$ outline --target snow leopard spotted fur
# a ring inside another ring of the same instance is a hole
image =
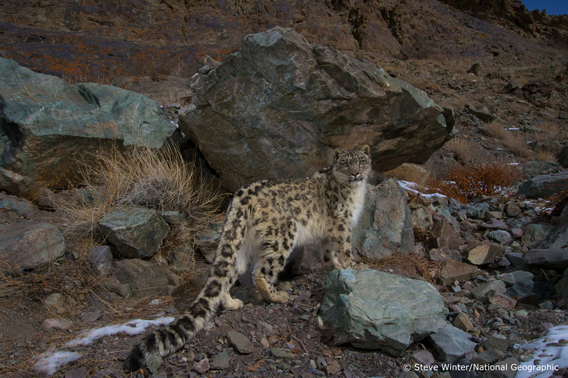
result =
[[[324,261],[330,261],[335,269],[351,267],[351,231],[359,218],[363,205],[367,178],[371,168],[371,161],[369,145],[361,148],[342,152],[335,150],[334,155],[334,164],[317,172],[310,177],[291,181],[259,181],[245,186],[236,192],[227,212],[226,219],[209,275],[205,285],[187,311],[171,323],[148,334],[128,355],[125,364],[126,371],[135,371],[144,366],[151,355],[166,356],[178,350],[193,338],[205,325],[220,304],[226,309],[240,309],[243,305],[242,301],[231,298],[229,291],[239,274],[244,273],[250,265],[254,266],[254,282],[261,295],[268,301],[282,303],[287,301],[289,295],[283,291],[277,291],[274,285],[278,274],[283,268],[288,257],[294,248],[319,240],[324,250]]]

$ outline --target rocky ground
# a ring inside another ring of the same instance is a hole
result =
[[[149,54],[147,45],[141,43],[144,28],[114,28],[131,35],[128,46],[116,42],[108,62],[95,72],[85,72],[83,61],[71,72],[78,56],[89,61],[106,44],[98,40],[88,54],[71,54],[57,45],[68,40],[81,52],[83,34],[105,29],[103,11],[84,18],[77,8],[67,12],[55,7],[52,14],[42,7],[39,16],[11,4],[3,23],[3,55],[51,72],[76,77],[100,78],[158,100],[176,123],[178,108],[189,103],[193,92],[186,84],[188,77],[202,66],[204,54],[219,58],[238,48],[245,33],[263,30],[274,23],[275,14],[305,34],[310,41],[328,44],[383,67],[391,76],[405,80],[424,91],[440,105],[455,108],[458,133],[425,167],[438,176],[455,164],[495,162],[519,163],[524,179],[565,170],[557,158],[568,138],[567,55],[560,21],[518,23],[509,11],[494,24],[482,22],[445,5],[441,8],[429,1],[406,7],[385,6],[382,10],[390,29],[379,22],[376,12],[367,18],[350,11],[358,7],[343,2],[331,2],[335,5],[307,16],[304,8],[272,14],[271,8],[256,10],[248,3],[238,9],[216,9],[213,18],[224,20],[222,25],[198,15],[203,9],[192,8],[185,19],[193,29],[183,37],[213,44],[214,49],[195,48],[163,42]],[[546,200],[515,195],[509,198],[486,198],[468,207],[409,195],[409,208],[415,220],[432,209],[459,228],[443,233],[421,235],[416,229],[412,259],[396,256],[378,263],[367,261],[374,269],[434,282],[448,309],[447,321],[470,334],[476,345],[463,362],[492,363],[512,358],[521,361],[528,359],[531,351],[516,347],[544,335],[549,327],[567,324],[566,302],[555,286],[561,282],[564,265],[533,265],[521,255],[532,248],[564,248],[562,232],[554,241],[546,237],[563,224],[545,217]],[[233,294],[246,302],[243,310],[218,314],[187,348],[131,376],[194,377],[256,377],[279,376],[401,377],[405,365],[417,362],[428,365],[445,360],[430,338],[411,344],[399,358],[377,350],[367,351],[333,343],[333,330],[322,324],[319,309],[324,293],[325,267],[317,266],[302,274],[283,279],[283,285],[296,298],[284,305],[266,304],[252,286],[236,286]],[[87,330],[130,321],[178,315],[185,310],[201,286],[207,258],[199,256],[197,273],[171,294],[139,299],[129,297],[116,283],[110,284],[98,276],[88,259],[66,254],[54,264],[24,273],[3,276],[0,288],[0,374],[9,377],[31,377],[39,374],[31,369],[42,352],[60,348]],[[139,337],[119,333],[73,349],[84,356],[56,370],[55,377],[122,377],[122,360]],[[35,222],[54,223],[59,214],[24,205],[24,210],[13,210],[3,198],[0,214],[0,225]],[[169,17],[150,17],[152,25],[169,25],[175,31],[184,18],[173,12],[179,3],[162,4]],[[43,26],[54,16],[61,17],[68,30]],[[174,54],[177,60],[154,59],[152,68],[145,65],[148,56],[162,57]],[[476,246],[499,245],[494,258],[486,260],[488,250]],[[531,272],[520,281],[504,273]],[[413,18],[412,11],[421,5],[425,16]],[[419,376],[438,377],[442,373],[413,372]],[[488,284],[495,285],[489,295],[480,291]],[[349,21],[357,33],[343,32]],[[139,14],[125,17],[136,25]],[[175,33],[158,34],[171,41]],[[484,16],[490,22],[499,11]],[[432,231],[432,224],[422,224],[424,230]],[[142,54],[136,65],[127,63]],[[108,72],[120,72],[110,81]],[[388,29],[387,38],[376,38]],[[126,6],[120,13],[130,14]]]

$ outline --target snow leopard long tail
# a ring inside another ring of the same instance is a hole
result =
[[[193,339],[198,332],[204,328],[210,318],[215,312],[221,302],[227,309],[236,309],[242,307],[241,301],[230,298],[229,291],[237,277],[237,272],[235,266],[236,260],[239,250],[243,243],[243,236],[246,230],[246,216],[239,205],[237,200],[232,203],[227,213],[228,214],[212,266],[205,285],[187,311],[174,320],[170,325],[162,327],[145,336],[132,350],[125,361],[125,370],[129,372],[138,370],[145,365],[150,357],[155,355],[163,357],[175,352]]]

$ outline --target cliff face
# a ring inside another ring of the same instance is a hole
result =
[[[566,41],[566,17],[554,17],[527,11],[519,2],[508,0],[473,0],[469,1],[445,0],[446,4],[436,0],[387,0],[370,2],[362,0],[272,0],[260,2],[251,0],[226,1],[222,0],[110,0],[20,1],[11,0],[0,3],[0,54],[38,72],[67,76],[80,81],[110,79],[123,76],[157,76],[164,75],[190,76],[202,65],[204,56],[208,55],[218,60],[239,49],[244,36],[278,26],[293,28],[313,43],[328,45],[361,58],[381,57],[430,59],[480,58],[495,56],[517,64],[532,64],[536,58],[556,54],[556,50],[537,39],[548,38]],[[507,30],[493,23],[508,24]]]

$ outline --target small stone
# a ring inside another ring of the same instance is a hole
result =
[[[519,206],[514,203],[510,202],[505,205],[505,211],[508,217],[516,217],[522,215],[522,211]]]
[[[528,316],[528,311],[526,310],[518,310],[520,311],[516,311],[515,314],[516,317],[521,317],[523,318]]]
[[[73,323],[72,321],[67,319],[61,318],[54,318],[50,319],[47,319],[43,322],[41,327],[46,331],[50,331],[58,329],[61,330],[65,330],[70,328]]]
[[[230,358],[226,349],[221,353],[219,353],[214,356],[211,362],[211,368],[215,370],[220,370],[225,369],[229,367],[230,359]]]
[[[275,344],[280,340],[277,334],[273,334],[269,336],[268,341],[271,344]]]
[[[270,346],[270,344],[266,338],[267,337],[263,337],[260,339],[260,343],[261,345],[264,349],[268,349]]]
[[[433,357],[432,353],[427,350],[422,350],[420,351],[415,353],[410,356],[418,363],[424,365],[430,365],[434,363],[435,361],[434,357]]]
[[[479,335],[479,331],[473,326],[473,324],[466,314],[462,312],[455,318],[452,324],[453,325],[458,328],[468,333],[469,334]]]
[[[470,263],[476,265],[481,265],[490,263],[494,261],[503,256],[505,250],[502,246],[497,244],[489,243],[490,244],[485,244],[475,247],[468,252],[468,256],[467,258]]]
[[[227,336],[230,343],[232,345],[236,348],[239,353],[246,354],[251,354],[254,350],[254,345],[250,341],[247,336],[241,333],[234,331],[228,331]]]
[[[194,363],[193,368],[195,371],[201,374],[203,374],[210,370],[210,366],[209,359],[205,358],[200,361],[196,363]]]
[[[100,310],[97,310],[93,311],[87,312],[81,316],[81,321],[86,322],[94,322],[99,319],[101,315],[101,311]]]
[[[337,361],[333,360],[329,362],[328,362],[326,366],[325,367],[327,374],[337,374],[341,371],[341,367]]]
[[[45,299],[46,306],[47,305],[56,309],[57,309],[61,308],[64,304],[64,296],[59,293],[55,293],[50,295]]]
[[[512,228],[511,230],[511,234],[514,239],[518,239],[522,238],[523,234],[523,230],[520,228]]]
[[[163,359],[159,356],[153,355],[147,359],[147,366],[151,373],[153,374],[157,374],[160,367],[163,363]]]
[[[500,294],[496,294],[489,298],[489,303],[494,304],[501,306],[503,309],[507,310],[511,310],[515,307],[517,302],[515,299],[511,298],[508,296]]]
[[[488,237],[502,244],[506,243],[512,240],[512,237],[510,233],[506,231],[502,230],[493,230],[488,233],[487,236]]]
[[[84,367],[79,367],[81,368],[72,369],[65,372],[64,378],[88,378],[89,376],[87,373],[87,369]]]
[[[287,349],[283,348],[272,348],[271,351],[272,355],[277,358],[288,358],[292,359],[296,357],[296,355],[294,353]]]

